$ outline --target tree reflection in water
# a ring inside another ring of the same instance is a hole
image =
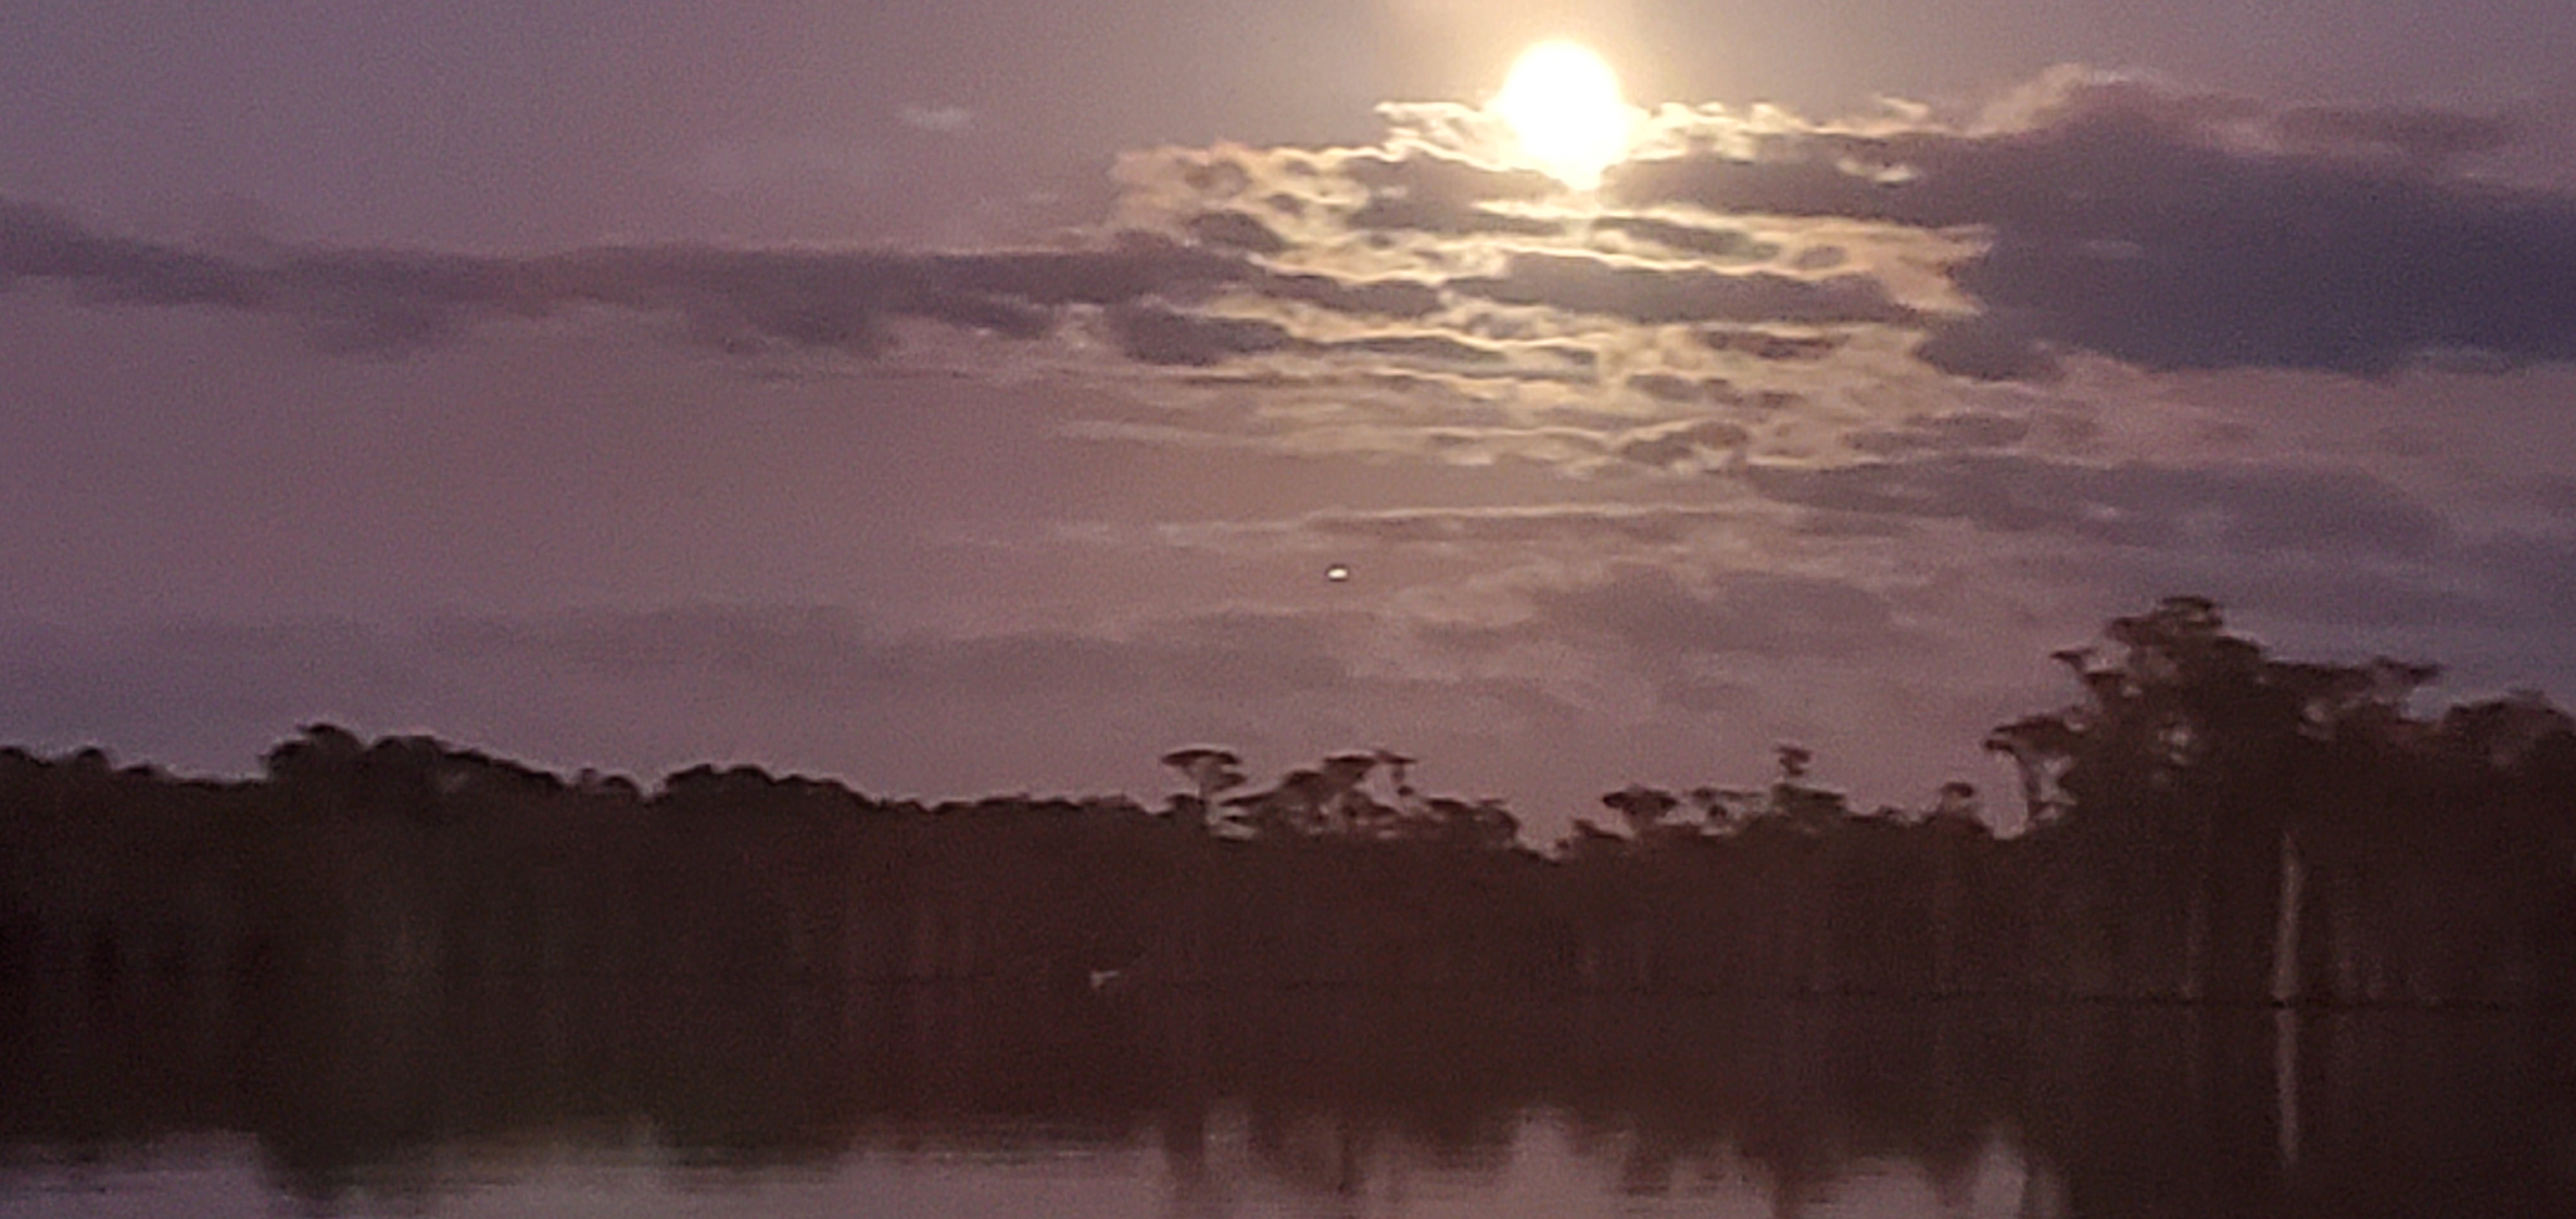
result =
[[[425,988],[376,977],[305,975],[229,990],[174,980],[74,994],[78,979],[18,978],[0,1068],[0,1140],[19,1163],[101,1157],[223,1131],[250,1135],[275,1191],[326,1210],[359,1194],[432,1197],[510,1175],[538,1152],[682,1165],[697,1183],[750,1185],[859,1156],[1131,1149],[1160,1170],[1164,1195],[1181,1212],[1227,1213],[1245,1196],[1282,1194],[1401,1214],[1414,1179],[1497,1183],[1549,1137],[1632,1201],[1733,1193],[1792,1215],[1866,1188],[1930,1215],[2007,1205],[2028,1214],[2335,1216],[2576,1214],[2569,1099],[2534,1068],[2536,1018],[2500,1012],[2309,1011],[2170,1005],[1488,996],[1468,991],[1156,989],[1101,995],[1084,986],[836,986],[558,975],[445,979]]]

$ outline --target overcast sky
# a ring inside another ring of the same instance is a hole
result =
[[[2052,3],[1039,0],[17,3],[0,29],[0,740],[235,774],[303,721],[437,735],[549,766],[659,773],[705,759],[832,775],[886,795],[1168,789],[1152,758],[1186,741],[1232,744],[1265,776],[1353,745],[1413,752],[1427,789],[1510,797],[1543,840],[1618,785],[1759,781],[1772,742],[1800,740],[1861,804],[1923,802],[1948,777],[2010,791],[1977,744],[1986,726],[2069,698],[2047,653],[2166,593],[2206,593],[2281,651],[2348,660],[2383,652],[2449,664],[2442,698],[2576,681],[2576,12],[2559,0]],[[1479,106],[1526,43],[1551,34],[1589,39],[1652,112],[1637,156],[1584,197],[1510,162]]]

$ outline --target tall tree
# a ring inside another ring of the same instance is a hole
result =
[[[1196,816],[1201,827],[1206,828],[1211,822],[1215,799],[1219,794],[1245,783],[1246,775],[1240,770],[1241,758],[1230,750],[1216,746],[1188,746],[1168,752],[1161,759],[1162,764],[1178,771],[1193,784]]]

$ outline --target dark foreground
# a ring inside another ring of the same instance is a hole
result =
[[[1954,1208],[1988,1192],[1999,1155],[2015,1166],[2019,1212],[2037,1215],[2500,1216],[2576,1214],[2576,1096],[2544,1069],[2551,1023],[2527,1012],[2293,1011],[2207,1005],[1499,996],[1469,991],[1163,989],[1119,983],[854,985],[540,974],[433,979],[318,973],[244,988],[47,974],[12,981],[0,1033],[0,1208],[48,1214],[67,1165],[113,1163],[223,1135],[245,1136],[270,1202],[305,1209],[442,1208],[517,1190],[566,1157],[691,1166],[698,1197],[758,1210],[758,1188],[879,1157],[946,1149],[933,1177],[1063,1150],[1136,1153],[1115,1163],[1151,1196],[1202,1210],[1411,1212],[1401,1185],[1435,1172],[1470,1183],[1517,1173],[1581,1177],[1574,1207],[1687,1203],[1724,1183],[1782,1214],[1825,1208],[1858,1180],[1906,1173]],[[1562,1162],[1529,1150],[1534,1114],[1566,1132]]]

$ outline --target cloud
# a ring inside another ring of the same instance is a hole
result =
[[[1593,550],[1606,545],[1666,547],[1684,543],[1702,531],[1726,525],[1742,516],[1737,508],[1576,504],[1540,507],[1465,509],[1413,509],[1372,512],[1319,512],[1294,521],[1295,530],[1321,539],[1363,541],[1383,544],[1522,547],[1548,544]]]
[[[1390,136],[1376,148],[1163,149],[1122,162],[1119,231],[1080,250],[1003,250],[964,254],[697,246],[607,247],[527,258],[363,249],[237,257],[100,234],[28,203],[0,202],[0,280],[67,279],[106,301],[251,309],[295,317],[332,351],[393,351],[450,341],[476,323],[594,304],[682,315],[701,336],[730,350],[825,349],[880,356],[894,345],[885,321],[910,317],[1030,340],[1053,332],[1073,307],[1125,308],[1119,350],[1152,364],[1193,367],[1290,349],[1367,360],[1374,326],[1398,319],[1464,343],[1514,327],[1645,351],[1648,337],[1615,330],[1713,322],[1711,354],[1829,362],[1855,332],[1897,329],[1926,368],[1974,380],[2044,381],[2061,373],[2060,353],[2084,349],[2150,368],[2286,367],[2373,375],[2467,351],[2510,362],[2576,360],[2576,196],[2498,186],[2461,173],[2459,165],[2518,138],[2509,120],[2422,108],[2268,107],[2247,99],[2070,67],[2010,93],[1973,124],[1943,124],[1912,108],[1865,120],[1816,123],[1772,110],[1667,107],[1652,118],[1641,157],[1614,170],[1597,207],[1568,209],[1551,181],[1491,156],[1490,119],[1469,107],[1389,106]],[[1248,329],[1227,311],[1228,296],[1306,306],[1342,319],[1337,330],[1283,315]],[[910,105],[904,122],[946,132],[972,120],[955,106]]]
[[[1986,248],[1956,268],[1955,283],[1978,301],[1986,327],[1935,338],[1924,358],[1972,377],[2026,376],[2010,336],[2088,349],[2151,368],[2283,367],[2382,375],[2431,354],[2467,349],[2514,361],[2576,360],[2576,197],[2500,186],[2453,172],[2456,160],[2509,145],[2515,128],[2500,119],[2419,109],[2314,107],[2274,110],[2243,99],[2072,69],[2051,73],[1969,130],[1919,123],[1862,127],[1786,124],[1724,147],[1633,163],[1615,172],[1608,189],[1625,202],[1983,231]]]
[[[2377,376],[2437,357],[2463,369],[2576,358],[2576,197],[2484,183],[2464,170],[2517,137],[2509,121],[2421,108],[2285,107],[2070,68],[2014,91],[1973,121],[1942,122],[1920,107],[1825,123],[1763,108],[1666,107],[1650,118],[1638,157],[1584,199],[1495,155],[1490,117],[1450,103],[1388,106],[1388,135],[1372,147],[1166,148],[1127,155],[1115,171],[1120,195],[1102,226],[1038,247],[955,252],[665,244],[512,256],[374,249],[213,252],[102,234],[44,208],[0,202],[0,282],[64,281],[93,301],[248,310],[289,320],[328,352],[388,354],[459,342],[482,326],[600,309],[667,319],[711,349],[742,356],[949,360],[949,372],[1108,386],[1067,429],[1078,436],[1475,465],[1517,460],[1588,478],[1721,471],[1736,461],[1770,462],[1769,494],[1870,501],[1869,486],[1957,477],[1936,467],[1860,468],[1831,484],[1789,471],[1846,452],[1887,459],[2016,447],[2010,422],[1921,424],[1989,391],[2083,395],[2116,374],[2103,357],[2152,369],[2270,367]],[[2026,484],[2011,490],[1905,491],[1996,522],[2079,497]],[[960,357],[935,335],[943,327],[1007,340]],[[2118,536],[2141,506],[2094,505],[2096,532]]]
[[[1766,362],[1813,361],[1827,358],[1846,344],[1848,336],[1830,331],[1796,333],[1767,328],[1745,327],[1711,327],[1696,332],[1697,339],[1715,353],[1741,353]]]
[[[2007,448],[2024,440],[2032,430],[2028,419],[1984,411],[1959,411],[1906,420],[1901,426],[1857,432],[1844,436],[1844,443],[1855,450],[1887,457],[1920,452],[1955,452]]]
[[[1553,181],[1533,171],[1505,169],[1418,146],[1404,146],[1380,150],[1365,150],[1342,158],[1335,164],[1341,178],[1361,189],[1363,200],[1344,222],[1352,230],[1407,230],[1451,236],[1484,235],[1548,236],[1563,232],[1563,224],[1555,218],[1505,210],[1492,205],[1542,201],[1556,192]]]
[[[1232,356],[1280,350],[1289,346],[1293,339],[1285,326],[1265,320],[1200,316],[1160,305],[1140,304],[1114,309],[1108,317],[1121,349],[1129,357],[1152,365],[1211,366]]]
[[[1442,302],[1439,288],[1420,280],[1396,277],[1347,281],[1316,274],[1275,273],[1262,277],[1256,284],[1262,293],[1276,299],[1306,302],[1328,310],[1352,314],[1370,314],[1399,319],[1422,318],[1440,309]]]
[[[1922,341],[1913,348],[1914,356],[1934,368],[1973,380],[2039,382],[2056,381],[2063,369],[2056,355],[2034,339],[1991,317],[1935,323]]]
[[[1779,501],[1837,513],[1964,521],[1987,530],[2010,533],[2043,532],[2112,545],[2154,548],[2211,548],[2243,552],[2353,552],[2394,556],[2422,556],[2449,539],[2441,516],[2368,472],[2249,466],[2177,466],[2135,461],[2099,466],[2034,456],[1949,452],[1934,456],[1829,467],[1751,464],[1739,474],[1755,492]]]
[[[1489,209],[1464,200],[1381,193],[1347,216],[1346,222],[1351,228],[1363,230],[1396,230],[1448,236],[1505,235],[1544,237],[1562,234],[1565,226],[1558,220]]]
[[[2418,167],[2441,170],[2466,157],[2502,150],[2522,140],[2521,124],[2505,116],[2464,114],[2428,108],[2309,105],[2281,111],[2271,124],[2282,145],[2289,150],[2330,155],[2377,155]]]
[[[2438,630],[2491,629],[2510,618],[2494,596],[2462,573],[2406,562],[2354,563],[2347,555],[2268,555],[2262,563],[2246,563],[2240,555],[2160,550],[2061,554],[2030,560],[2026,567],[2053,582],[2095,589],[2117,604],[2144,605],[2183,589],[2215,599],[2235,616],[2349,633],[2380,650],[2397,646],[2400,638]]]
[[[1459,293],[1507,304],[1541,306],[1578,313],[1597,314],[1649,325],[1682,322],[1887,323],[1910,320],[1914,312],[1892,301],[1880,282],[1858,274],[1817,281],[1764,272],[1727,272],[1704,267],[1675,267],[1614,261],[1585,254],[1513,254],[1500,275],[1457,278],[1448,285]]]
[[[1781,256],[1782,246],[1759,238],[1745,229],[1733,226],[1684,222],[1651,215],[1609,215],[1594,220],[1590,226],[1596,232],[1621,233],[1669,252],[1751,262],[1768,262]]]
[[[1623,564],[1595,584],[1533,594],[1537,620],[1528,628],[1542,634],[1566,633],[1611,643],[1635,656],[1649,660],[1732,654],[1845,657],[1890,646],[1905,635],[1884,598],[1856,585],[1831,579],[1772,572],[1730,572],[1714,577],[1706,588],[1688,586],[1670,568]]]
[[[304,324],[322,347],[339,352],[397,352],[451,341],[478,322],[545,317],[581,305],[682,316],[701,337],[733,350],[774,346],[880,354],[889,348],[888,318],[918,318],[1027,340],[1050,332],[1063,306],[1118,306],[1166,294],[1185,297],[1252,273],[1238,258],[1132,233],[1092,250],[943,254],[817,249],[742,250],[706,245],[617,246],[529,257],[379,250],[299,251],[272,257],[227,256],[96,234],[57,213],[0,200],[0,277],[63,280],[107,303],[205,305],[279,315]]]
[[[257,278],[226,258],[174,249],[148,242],[91,233],[61,215],[27,204],[0,198],[0,288],[16,278],[68,280],[88,285],[104,300],[143,305],[210,305],[235,308],[258,307],[265,295]]]
[[[1715,461],[1740,451],[1751,437],[1745,428],[1716,419],[1678,425],[1640,430],[1619,444],[1616,451],[1620,457],[1637,464],[1662,468]]]
[[[1158,304],[1138,304],[1113,308],[1106,317],[1121,351],[1133,360],[1156,365],[1203,367],[1223,363],[1236,356],[1281,352],[1326,356],[1356,356],[1371,364],[1385,361],[1466,367],[1507,376],[1534,375],[1527,370],[1504,372],[1513,361],[1511,349],[1438,332],[1390,330],[1331,340],[1302,339],[1285,324],[1265,319],[1202,314]]]

